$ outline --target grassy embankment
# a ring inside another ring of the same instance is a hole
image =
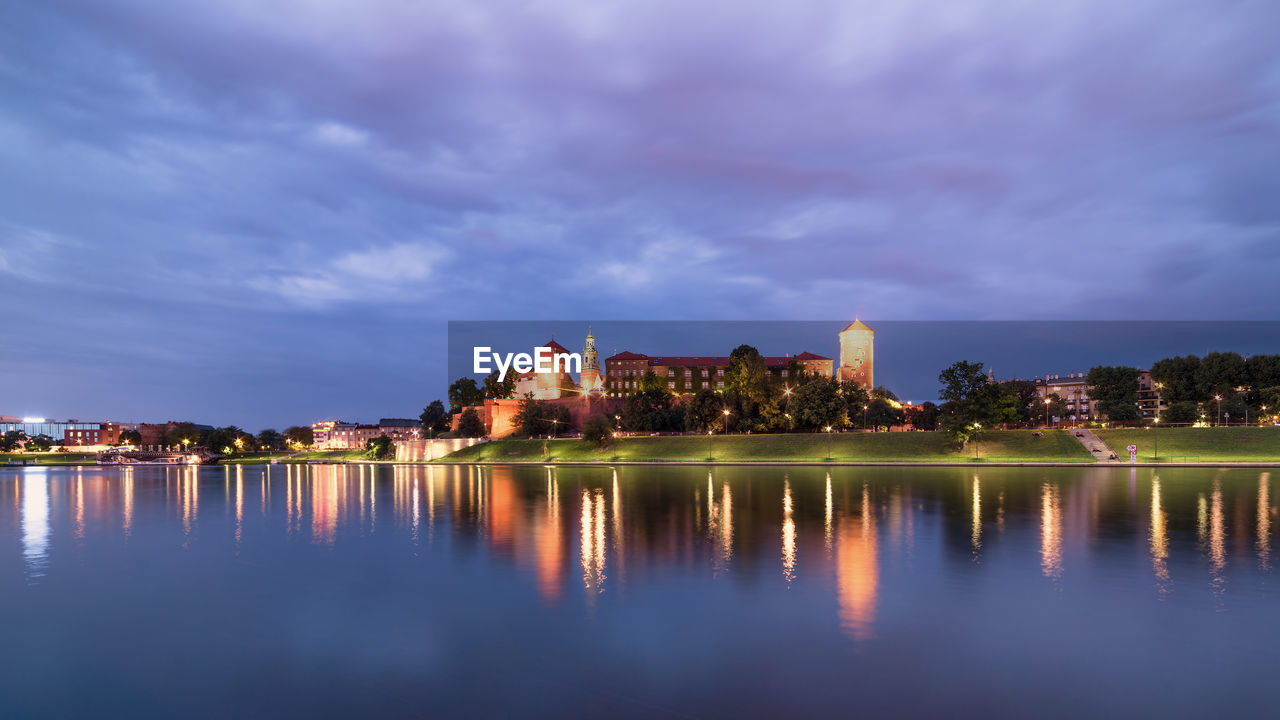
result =
[[[1092,462],[1094,458],[1072,437],[1063,430],[1048,431],[1038,438],[1031,430],[987,431],[979,442],[971,442],[961,453],[948,450],[946,435],[939,432],[837,433],[830,436],[830,453],[827,434],[717,435],[710,438],[710,454],[716,462],[814,461],[861,462],[1007,462]],[[599,450],[579,439],[550,440],[544,455],[544,440],[499,440],[464,449],[443,458],[447,462],[521,462],[540,462],[549,459],[566,462],[658,461],[699,463],[708,461],[709,448],[708,435],[616,438],[610,447]]]
[[[59,453],[55,452],[41,453],[23,453],[0,453],[0,466],[10,462],[17,464],[28,462],[40,465],[91,465],[96,464],[96,454],[90,453]]]
[[[367,460],[363,450],[333,450],[329,451],[314,451],[299,453],[260,453],[221,459],[220,464],[261,464],[277,458],[283,463],[304,463],[311,460],[342,461],[353,460]]]
[[[1147,429],[1101,429],[1094,432],[1124,460],[1128,459],[1126,448],[1130,443],[1138,445],[1138,462],[1153,462],[1158,438],[1159,462],[1280,462],[1280,427],[1222,427],[1200,428],[1179,427],[1155,430]]]

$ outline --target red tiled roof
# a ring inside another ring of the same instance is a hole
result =
[[[628,351],[624,351],[606,358],[606,362],[613,360],[645,359],[647,356]]]
[[[551,341],[543,346],[541,347],[547,347],[551,349],[553,353],[569,353],[570,351],[566,348],[561,345],[553,339]]]
[[[830,360],[831,358],[818,355],[807,351],[795,356],[796,360],[804,361],[813,360]]]

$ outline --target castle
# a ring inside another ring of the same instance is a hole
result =
[[[639,390],[642,378],[650,371],[668,391],[677,395],[690,395],[700,390],[724,390],[725,371],[731,366],[729,356],[652,356],[626,351],[615,354],[604,360],[603,374],[593,331],[588,328],[583,351],[581,370],[577,381],[564,369],[554,372],[524,372],[517,377],[514,396],[509,399],[488,399],[475,408],[492,437],[503,437],[514,432],[514,418],[525,397],[567,406],[574,425],[579,426],[591,415],[616,412],[630,395]],[[856,319],[837,334],[839,349],[839,365],[829,358],[811,352],[762,358],[767,371],[784,380],[804,374],[855,382],[868,391],[874,387],[874,329]],[[553,339],[543,346],[554,353],[568,353],[567,349]],[[460,416],[454,416],[455,428]]]

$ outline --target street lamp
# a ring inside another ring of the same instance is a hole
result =
[[[788,434],[791,430],[791,415],[788,413],[784,413],[784,416],[787,421],[787,428]]]
[[[1220,394],[1214,396],[1217,403],[1217,424],[1219,427],[1222,423],[1222,418],[1221,403],[1222,397]]]
[[[713,439],[713,429],[708,428],[707,432],[708,440],[708,462],[713,462],[714,460],[713,449],[712,445]]]
[[[1049,410],[1051,403],[1051,399],[1048,397],[1046,397],[1044,403],[1045,401],[1045,412],[1046,428],[1050,428]]]
[[[1158,426],[1161,419],[1157,416],[1153,421],[1154,452],[1153,462],[1158,462]]]
[[[864,404],[863,409],[863,429],[865,430],[867,426],[867,412],[870,405]]]
[[[730,410],[726,408],[722,410],[723,420],[723,432],[727,434],[727,421],[730,414]]]
[[[978,442],[975,437],[974,443],[975,453],[975,462],[980,459],[980,450]],[[980,423],[976,422],[974,424],[975,434],[980,431],[982,427]]]
[[[827,444],[827,456],[826,458],[828,462],[832,460],[831,451],[831,440],[832,426],[826,426],[825,429],[828,437]]]

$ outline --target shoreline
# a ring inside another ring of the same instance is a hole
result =
[[[262,462],[256,463],[245,462],[193,466],[202,468],[233,467],[263,467],[293,465],[367,465],[405,467],[516,466],[571,467],[664,466],[696,467],[700,466],[775,467],[1030,467],[1091,468],[1280,468],[1280,461],[1222,461],[1161,463],[1028,461],[965,462],[961,461],[839,461],[766,460],[756,461],[729,460],[721,461],[640,461],[628,460],[606,461],[554,460],[533,461],[527,460],[483,461],[405,461],[344,460],[324,461],[312,461],[277,463]],[[120,468],[128,465],[99,465],[95,463],[39,463],[35,464],[0,464],[0,469],[14,469],[38,467]],[[194,467],[186,465],[174,465],[181,468]],[[148,465],[143,467],[162,467]]]

